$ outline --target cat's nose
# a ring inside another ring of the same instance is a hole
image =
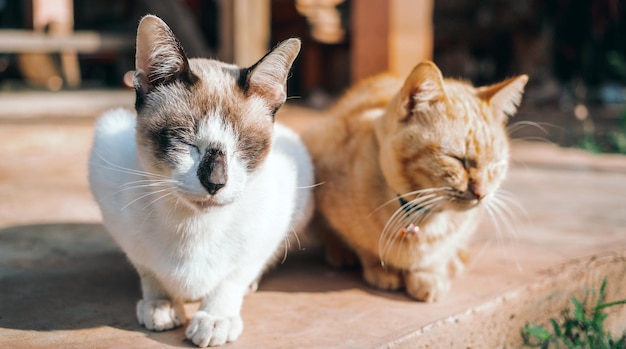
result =
[[[467,200],[468,201],[472,201],[476,200],[479,201],[485,196],[482,192],[470,189],[467,189],[463,194],[463,199]]]
[[[469,181],[467,190],[463,193],[463,198],[466,200],[471,201],[475,200],[480,201],[486,196],[484,187],[480,185],[475,181],[471,180]]]
[[[214,195],[227,184],[227,164],[224,152],[218,149],[209,149],[205,154],[198,169],[198,177],[202,185],[210,195]]]

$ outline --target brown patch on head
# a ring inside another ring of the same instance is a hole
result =
[[[234,154],[244,162],[246,167],[249,172],[255,171],[268,155],[271,147],[273,131],[273,111],[267,104],[255,97],[248,98],[238,85],[237,81],[234,79],[220,91],[215,91],[215,78],[203,81],[202,103],[205,115],[210,115],[220,119],[218,123],[228,128],[234,137],[235,145]],[[218,94],[222,98],[213,98],[209,96]],[[221,78],[228,80],[227,74]],[[225,93],[224,88],[229,92]],[[205,82],[210,80],[212,83]]]
[[[261,123],[262,122],[240,123],[232,124],[238,137],[238,151],[242,160],[246,162],[246,166],[249,172],[251,172],[258,168],[267,156],[271,148],[273,124]]]

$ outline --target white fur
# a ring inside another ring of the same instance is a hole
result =
[[[127,110],[119,109],[107,113],[97,122],[89,165],[89,178],[92,192],[100,206],[105,226],[139,272],[142,283],[143,299],[137,303],[138,321],[149,329],[164,330],[181,325],[185,318],[182,302],[193,300],[201,300],[200,310],[192,317],[186,331],[187,337],[200,346],[219,345],[237,338],[243,329],[240,311],[244,295],[290,232],[303,229],[312,212],[312,197],[310,191],[313,181],[312,165],[306,149],[295,133],[276,123],[273,146],[264,164],[243,182],[241,192],[232,203],[210,207],[203,212],[181,203],[174,183],[155,181],[156,177],[144,173],[139,161],[135,141],[135,115]],[[218,135],[228,145],[232,136],[225,132]],[[138,182],[148,179],[152,182]]]

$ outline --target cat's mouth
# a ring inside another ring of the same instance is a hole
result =
[[[217,196],[197,197],[192,197],[185,195],[182,200],[189,206],[196,210],[201,212],[210,210],[211,208],[218,207],[230,204],[233,200],[224,199]]]
[[[219,201],[215,199],[215,197],[197,197],[182,194],[178,196],[185,204],[195,210],[200,211],[206,211],[213,207],[223,205]]]
[[[481,205],[482,201],[481,199],[469,199],[465,198],[453,197],[451,201],[453,208],[462,211],[471,209]]]
[[[210,199],[203,200],[199,200],[189,199],[187,201],[193,206],[198,209],[201,210],[207,210],[207,209],[216,205],[214,201]]]

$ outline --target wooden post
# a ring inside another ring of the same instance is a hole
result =
[[[270,0],[220,0],[220,46],[218,51],[218,55],[221,60],[234,63],[240,66],[249,66],[253,64],[267,52],[270,42],[270,11],[271,7]]]
[[[401,76],[406,76],[416,64],[423,60],[432,59],[434,37],[432,19],[434,4],[434,0],[352,0],[352,19],[351,78],[353,83],[369,76],[384,72],[388,72]]]
[[[386,71],[389,65],[388,56],[389,37],[388,33],[389,23],[389,2],[394,0],[352,0],[351,11],[352,29],[350,58],[351,68],[351,79],[353,83],[359,81],[364,78],[382,72]]]

